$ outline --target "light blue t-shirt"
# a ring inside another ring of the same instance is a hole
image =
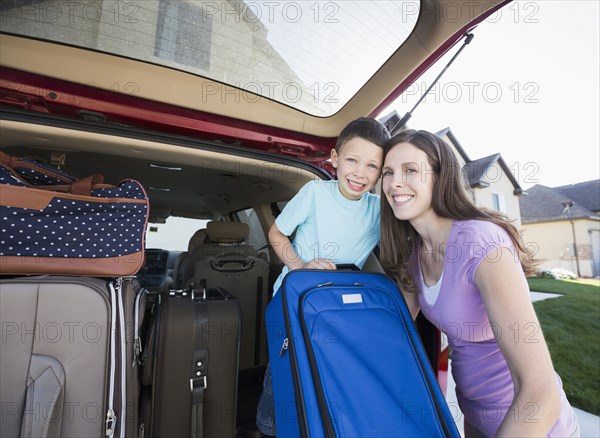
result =
[[[316,258],[328,258],[339,264],[353,263],[361,268],[379,240],[380,196],[365,192],[359,200],[353,201],[346,198],[340,192],[337,181],[326,181],[318,180],[307,183],[288,203],[276,220],[275,223],[282,234],[289,236],[296,230],[292,248],[305,263]],[[277,292],[289,268],[285,266],[274,284],[274,293]],[[284,259],[287,254],[284,249]]]

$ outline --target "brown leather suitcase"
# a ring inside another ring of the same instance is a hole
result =
[[[152,381],[150,389],[146,388],[151,394],[151,407],[144,412],[150,413],[151,419],[144,419],[145,430],[150,437],[235,437],[241,319],[238,300],[223,289],[216,288],[199,291],[173,291],[161,295],[155,308],[155,314],[146,365],[151,368]]]

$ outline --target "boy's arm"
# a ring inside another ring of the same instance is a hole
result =
[[[336,268],[335,263],[328,259],[314,259],[306,263],[304,263],[294,250],[288,236],[286,236],[280,231],[275,223],[274,223],[270,229],[268,235],[269,241],[275,253],[284,264],[291,270],[305,268],[335,270]]]

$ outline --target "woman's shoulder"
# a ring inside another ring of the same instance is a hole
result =
[[[454,222],[454,226],[463,231],[489,231],[498,229],[502,229],[502,227],[495,223],[491,221],[478,219],[471,219],[467,220],[457,220]]]
[[[453,226],[456,227],[456,235],[460,240],[467,239],[477,242],[498,242],[496,243],[510,242],[510,237],[503,227],[493,222],[485,220],[462,220],[454,222]]]

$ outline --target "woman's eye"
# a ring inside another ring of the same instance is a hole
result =
[[[393,172],[390,170],[385,170],[382,172],[382,176],[389,176],[393,175]]]
[[[406,170],[405,168],[405,173],[408,174],[413,174],[417,172],[417,170],[413,168],[407,168]]]

